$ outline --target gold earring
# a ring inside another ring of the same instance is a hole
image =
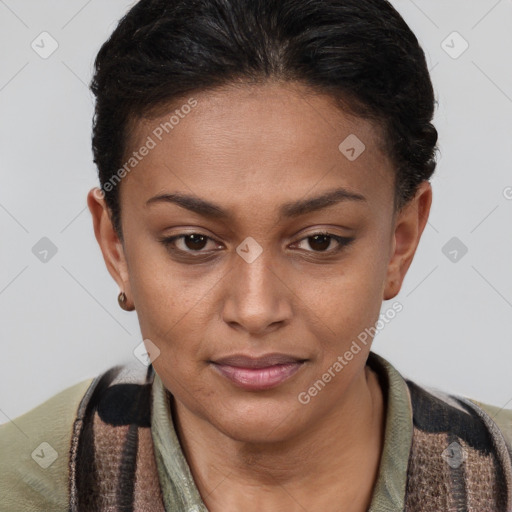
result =
[[[136,308],[127,305],[127,299],[126,295],[124,291],[121,291],[118,296],[118,301],[119,305],[123,310],[128,311],[132,311]]]

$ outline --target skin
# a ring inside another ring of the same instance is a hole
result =
[[[172,409],[177,432],[197,486],[209,511],[365,511],[370,503],[383,445],[385,413],[382,391],[376,374],[365,365],[371,342],[305,406],[296,397],[310,388],[365,329],[376,324],[383,301],[397,296],[428,218],[433,194],[429,182],[423,182],[414,198],[398,213],[393,212],[393,165],[383,151],[378,126],[336,109],[330,97],[312,93],[299,84],[270,83],[218,89],[192,95],[199,103],[122,181],[120,192],[123,244],[115,233],[106,204],[93,188],[87,196],[96,235],[108,270],[136,310],[144,339],[150,339],[161,351],[152,365],[174,398]],[[297,373],[276,388],[263,391],[243,390],[216,372],[208,361],[236,353],[259,355],[276,351],[307,359]],[[281,204],[310,198],[340,186],[366,197],[365,201],[347,200],[295,218],[279,220],[277,213]],[[233,216],[227,221],[213,220],[171,203],[144,204],[154,195],[178,192],[190,194],[218,204]],[[174,244],[186,254],[177,257],[158,237],[196,232],[212,238],[201,244],[186,244],[183,238]],[[156,119],[136,121],[129,146],[134,151],[170,113]],[[356,134],[367,148],[355,161],[349,161],[337,147],[350,134]],[[249,236],[264,250],[252,263],[247,263],[235,250]],[[337,242],[315,243],[310,237],[322,231],[355,239],[336,254]],[[197,263],[197,250],[210,254]]]

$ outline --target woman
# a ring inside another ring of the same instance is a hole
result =
[[[140,0],[123,19],[97,56],[92,87],[96,100],[93,146],[101,187],[89,191],[88,200],[96,236],[109,271],[120,288],[119,305],[137,313],[147,353],[135,367],[121,366],[66,390],[0,430],[2,450],[1,510],[332,511],[512,511],[512,412],[426,388],[404,379],[391,364],[370,350],[383,301],[396,298],[417,247],[430,212],[437,133],[432,124],[434,96],[422,48],[399,14],[384,0]],[[387,311],[400,312],[400,302],[394,302]]]

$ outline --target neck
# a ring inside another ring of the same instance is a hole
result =
[[[366,511],[370,504],[374,485],[377,478],[383,444],[385,421],[384,400],[377,376],[367,365],[353,381],[339,405],[305,431],[283,441],[268,443],[247,443],[234,440],[192,413],[178,402],[172,404],[176,431],[198,489],[210,512],[221,510],[270,511],[278,510],[339,511],[341,506],[346,511]]]

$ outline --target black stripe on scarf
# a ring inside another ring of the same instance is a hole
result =
[[[89,399],[87,393],[84,398],[88,400],[83,416],[78,416],[76,422],[81,423],[78,443],[75,453],[71,453],[70,465],[72,466],[70,474],[74,475],[75,481],[71,483],[71,512],[80,512],[100,510],[100,505],[98,501],[99,495],[97,484],[97,470],[95,461],[93,419],[98,404],[105,391],[121,371],[120,365],[110,369],[93,383],[94,389]]]
[[[129,427],[123,447],[120,465],[119,481],[116,496],[117,505],[119,512],[133,512],[134,508],[135,475],[137,466],[138,438],[138,424],[132,423]]]
[[[481,418],[471,409],[461,403],[462,407],[468,412],[466,413],[442,401],[411,381],[405,379],[410,391],[413,410],[413,424],[424,432],[452,434],[465,441],[469,446],[486,454],[493,452],[493,442],[487,428]]]

